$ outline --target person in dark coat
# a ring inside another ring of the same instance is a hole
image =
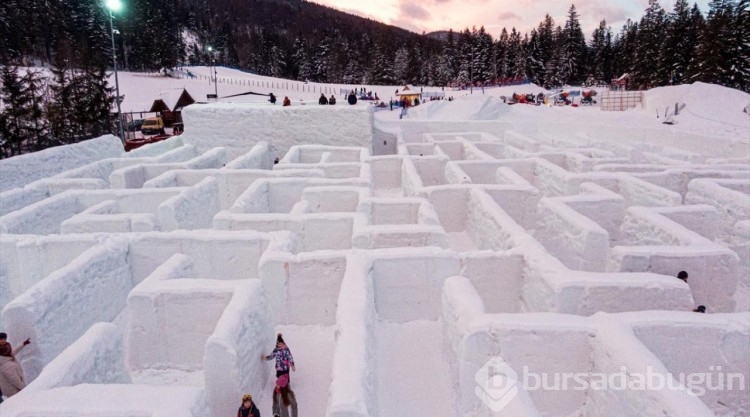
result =
[[[262,417],[257,407],[252,399],[252,395],[247,394],[242,396],[242,404],[238,410],[237,417]]]
[[[357,102],[357,98],[355,93],[354,95],[353,91],[348,97],[348,103],[351,105],[355,105]]]
[[[269,96],[269,102],[273,105],[275,105],[276,101],[276,96],[272,93],[270,93]]]
[[[328,101],[329,105],[335,105],[336,103],[336,99],[334,95],[332,95]]]
[[[328,105],[328,100],[324,95],[322,92],[319,98],[319,105]]]

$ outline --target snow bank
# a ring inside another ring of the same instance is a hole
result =
[[[681,112],[695,117],[704,122],[713,122],[730,125],[736,125],[747,128],[750,118],[743,110],[750,102],[750,94],[734,89],[718,85],[695,82],[696,83],[655,88],[644,92],[644,108],[652,113],[658,110],[664,112],[667,107],[674,113],[674,103],[685,103],[687,107]],[[683,122],[683,117],[678,117],[679,122]]]
[[[0,192],[17,187],[21,187],[34,181],[43,178],[105,158],[120,156],[123,152],[122,141],[111,134],[94,139],[88,140],[75,144],[51,148],[41,151],[5,159],[0,162],[0,177],[2,181],[0,185]]]
[[[373,115],[371,107],[342,105],[332,106],[305,106],[295,105],[288,107],[243,103],[216,103],[207,105],[192,105],[183,110],[183,114],[186,130],[182,137],[185,144],[192,144],[203,150],[216,146],[226,147],[230,157],[235,158],[245,153],[247,147],[261,141],[269,142],[274,157],[281,157],[291,146],[312,143],[339,146],[358,146],[373,150],[376,155],[372,141],[373,129]]]
[[[462,97],[452,101],[443,100],[439,101],[428,101],[417,107],[410,107],[408,110],[408,119],[422,119],[448,121],[483,120],[495,120],[507,117],[510,113],[512,108],[498,98],[487,95],[478,95]]]

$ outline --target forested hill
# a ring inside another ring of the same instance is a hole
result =
[[[185,64],[205,64],[215,57],[219,64],[241,68],[266,75],[293,78],[308,78],[323,81],[341,80],[359,83],[362,77],[371,75],[373,62],[378,55],[391,55],[400,47],[406,47],[417,56],[428,56],[440,50],[440,42],[405,30],[306,1],[298,0],[123,0],[124,10],[114,16],[120,65],[129,70],[153,70]],[[103,7],[101,0],[3,0],[0,4],[0,64],[19,63],[72,64],[78,67],[107,65],[111,60],[108,13]],[[210,56],[206,48],[211,45],[217,56]]]
[[[126,8],[116,15],[118,61],[122,68],[136,71],[215,63],[274,77],[352,84],[399,84],[442,85],[527,80],[546,87],[605,83],[623,74],[630,74],[627,88],[644,88],[701,81],[750,91],[750,0],[710,0],[707,14],[685,0],[660,0],[650,0],[640,19],[629,19],[618,32],[603,20],[586,41],[575,5],[571,5],[565,20],[557,23],[547,14],[529,34],[506,28],[494,39],[483,27],[420,35],[303,0],[122,0]],[[51,64],[59,68],[102,68],[111,66],[111,48],[107,13],[99,0],[0,0],[0,65]]]

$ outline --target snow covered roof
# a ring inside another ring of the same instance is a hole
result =
[[[398,96],[408,96],[421,95],[421,93],[416,91],[417,90],[412,90],[414,87],[410,85],[405,85],[400,91],[395,94]]]

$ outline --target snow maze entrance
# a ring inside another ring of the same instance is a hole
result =
[[[174,140],[80,166],[0,194],[0,327],[15,345],[28,337],[34,342],[18,356],[29,385],[0,406],[1,416],[235,416],[242,394],[253,393],[263,415],[271,415],[272,364],[258,359],[272,350],[276,332],[282,332],[298,364],[291,378],[303,416],[349,417],[422,416],[594,417],[695,416],[750,416],[750,396],[745,385],[694,396],[684,390],[552,390],[521,386],[509,406],[494,412],[475,394],[477,373],[491,358],[501,358],[515,373],[549,374],[651,372],[668,379],[684,374],[733,374],[750,383],[750,270],[750,168],[747,161],[722,160],[672,148],[572,138],[564,142],[506,130],[495,134],[476,132],[398,134],[396,154],[373,156],[371,149],[327,143],[289,146],[263,142],[212,148]],[[675,277],[680,270],[689,272],[687,284]],[[705,305],[710,314],[692,313],[696,305]]]

